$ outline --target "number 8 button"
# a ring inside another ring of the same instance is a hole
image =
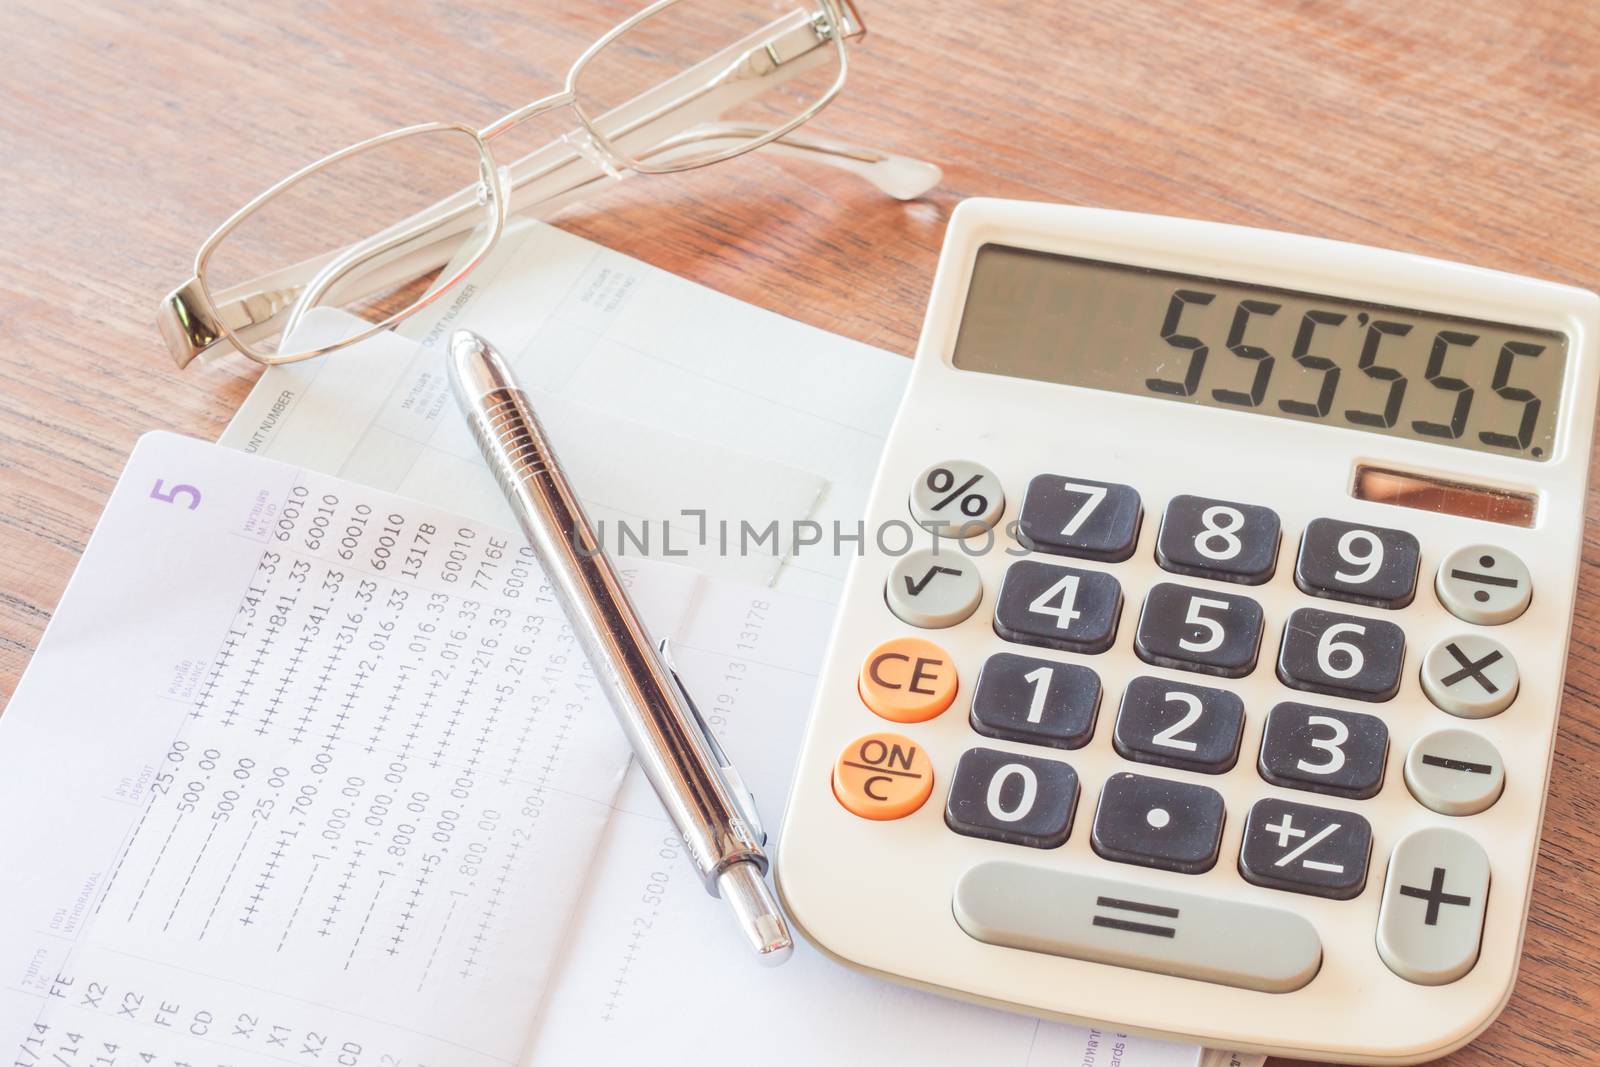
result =
[[[1280,537],[1279,516],[1265,507],[1184,495],[1173,498],[1165,510],[1157,540],[1156,554],[1159,565],[1170,572],[1252,585],[1266,583],[1274,574]]]

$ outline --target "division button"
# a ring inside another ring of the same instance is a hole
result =
[[[950,829],[967,836],[1044,849],[1060,847],[1069,837],[1078,791],[1078,776],[1073,768],[1065,762],[976,747],[964,753],[957,764],[947,800],[945,819]]]
[[[1083,747],[1092,738],[1102,691],[1098,675],[1090,667],[1005,652],[992,654],[982,667],[973,692],[970,720],[974,731],[990,737],[1067,749]]]
[[[1143,514],[1139,495],[1131,486],[1046,474],[1031,479],[1019,514],[1018,541],[1029,550],[1106,562],[1120,562],[1133,555]]]
[[[1090,841],[1097,854],[1111,860],[1191,874],[1203,873],[1216,863],[1224,817],[1224,804],[1220,793],[1209,787],[1123,772],[1111,775],[1103,785]]]
[[[1380,908],[1376,942],[1380,957],[1393,972],[1412,983],[1443,986],[1469,973],[1478,957],[1490,877],[1488,857],[1480,845],[1466,834],[1452,829],[1435,827],[1416,831],[1401,839],[1392,853]]]
[[[885,600],[892,612],[905,623],[922,628],[942,628],[955,625],[967,619],[976,609],[982,597],[982,584],[974,561],[959,552],[921,549],[900,558],[892,569],[885,588]]]
[[[1510,651],[1497,640],[1478,634],[1464,634],[1445,639],[1436,644],[1424,658],[1421,670],[1422,687],[1432,702],[1442,710],[1462,718],[1486,718],[1503,712],[1515,700],[1520,684],[1518,668]]]
[[[985,943],[1266,992],[1285,993],[1304,987],[1318,972],[1322,956],[1319,938],[1308,920],[1286,910],[1010,862],[990,861],[967,870],[955,884],[952,911],[966,934]]]
[[[1466,622],[1479,625],[1499,625],[1519,617],[1527,608],[1532,596],[1532,579],[1526,565],[1510,551],[1496,546],[1479,544],[1461,548],[1447,556],[1440,566],[1435,583],[1436,592],[1441,603],[1454,615]]]
[[[1431,810],[1449,816],[1468,816],[1484,811],[1497,801],[1504,789],[1505,775],[1503,761],[1492,743],[1480,735],[1461,728],[1445,728],[1426,734],[1413,744],[1405,763],[1405,780],[1414,797]]]
[[[1372,842],[1371,826],[1365,818],[1353,813],[1271,798],[1257,801],[1247,817],[1239,863],[1240,872],[1247,881],[1272,888],[1335,899],[1349,899],[1360,894],[1365,885]]]
[[[867,707],[883,718],[900,723],[916,723],[935,718],[951,705],[958,689],[958,676],[953,660],[940,646],[921,638],[903,637],[885,642],[873,650],[863,662],[858,678],[858,692]]]
[[[1341,614],[1316,608],[1301,608],[1292,612],[1284,626],[1277,669],[1280,680],[1290,688],[1372,702],[1389,700],[1398,692],[1405,651],[1405,636],[1400,627],[1389,621]]]
[[[846,747],[837,759],[832,776],[833,792],[839,803],[853,814],[872,820],[891,820],[905,817],[918,810],[931,794],[934,778],[931,762],[923,749],[906,737],[891,733],[875,733],[859,738]]]
[[[998,477],[985,466],[968,460],[953,460],[932,465],[919,475],[910,492],[909,507],[913,519],[925,528],[941,536],[960,538],[982,533],[994,527],[1003,512],[1005,499]]]

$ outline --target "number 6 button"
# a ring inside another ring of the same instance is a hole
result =
[[[1367,701],[1387,701],[1398,692],[1405,647],[1404,631],[1388,621],[1355,617],[1313,608],[1303,608],[1292,612],[1285,626],[1278,664],[1279,680],[1294,689]]]

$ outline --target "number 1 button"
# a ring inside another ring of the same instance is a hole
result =
[[[1131,486],[1052,475],[1039,475],[1029,483],[1019,517],[1018,538],[1024,547],[1034,551],[1108,562],[1123,562],[1134,553],[1142,513],[1139,495]]]
[[[1266,583],[1274,574],[1280,538],[1280,523],[1277,514],[1265,507],[1184,495],[1173,498],[1165,511],[1157,539],[1156,556],[1161,567],[1175,573],[1252,585]]]

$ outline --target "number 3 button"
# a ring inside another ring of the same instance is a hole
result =
[[[1371,797],[1381,788],[1388,745],[1388,731],[1382,720],[1372,715],[1288,702],[1273,707],[1264,730],[1258,768],[1262,778],[1274,785],[1360,799]]]

